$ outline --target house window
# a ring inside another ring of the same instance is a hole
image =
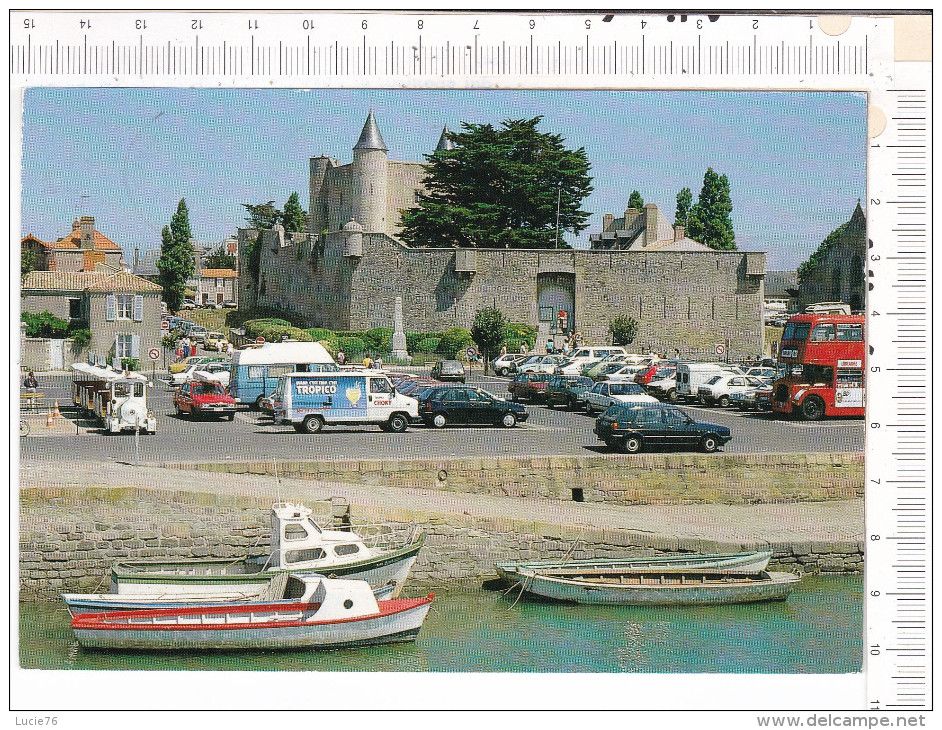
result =
[[[132,353],[133,345],[133,335],[129,334],[118,334],[116,337],[116,356],[119,360],[123,358],[129,358],[133,357]]]
[[[218,277],[215,280],[215,284],[217,288],[221,288],[223,285],[223,279]]]
[[[81,319],[82,317],[81,299],[77,298],[69,298],[69,315],[70,319]]]
[[[132,320],[134,295],[118,294],[120,295],[116,295],[116,318],[119,320]]]

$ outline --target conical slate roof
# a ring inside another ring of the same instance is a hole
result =
[[[353,149],[367,149],[388,151],[377,125],[371,109],[366,121],[358,141]]]
[[[450,133],[449,127],[448,129],[447,124],[443,129],[440,139],[436,148],[436,152],[441,151],[448,151],[456,149],[455,143],[446,136]]]

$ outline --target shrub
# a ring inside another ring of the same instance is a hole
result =
[[[121,358],[121,366],[123,370],[128,371],[133,371],[137,370],[138,366],[138,359],[134,358]]]
[[[536,328],[527,324],[521,323],[507,322],[504,327],[504,338],[509,352],[517,352],[521,343],[526,343],[529,351],[531,351],[536,341],[537,333]],[[515,343],[515,347],[511,347],[511,343]]]
[[[627,345],[632,343],[637,335],[638,327],[638,323],[633,317],[625,315],[617,315],[612,321],[609,326],[609,330],[612,337],[612,341],[614,345]]]
[[[44,311],[38,314],[23,312],[20,319],[26,324],[26,336],[30,337],[60,339],[65,338],[67,334],[69,325],[66,321],[55,317],[50,311]]]
[[[348,359],[365,353],[369,348],[368,342],[361,337],[357,336],[348,335],[339,338],[338,343],[339,348],[343,350]]]
[[[91,339],[91,330],[85,327],[75,327],[69,334],[73,341],[73,348],[78,350],[86,346]]]
[[[446,331],[442,336],[436,351],[447,359],[451,359],[455,358],[458,352],[468,346],[474,344],[470,333],[467,329],[460,327],[455,327]]]
[[[426,337],[416,342],[414,346],[409,349],[413,352],[427,353],[431,354],[436,352],[441,339],[440,337]]]
[[[391,352],[392,346],[392,338],[393,332],[392,328],[378,327],[365,332],[364,337],[375,351],[382,353],[387,353]]]

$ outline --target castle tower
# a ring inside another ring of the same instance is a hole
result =
[[[358,141],[353,149],[352,178],[352,191],[354,198],[354,218],[361,224],[365,232],[387,233],[387,150],[371,109]]]
[[[328,170],[331,166],[331,159],[323,155],[310,160],[309,193],[309,210],[310,232],[311,236],[317,236],[323,231],[329,229],[327,210],[327,205],[324,193],[324,181]]]
[[[440,139],[436,148],[436,152],[443,151],[450,151],[456,149],[455,143],[446,136],[452,131],[446,125],[443,129]]]

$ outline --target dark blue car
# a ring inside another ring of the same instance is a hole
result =
[[[529,414],[524,406],[497,398],[483,390],[468,386],[450,386],[430,389],[419,396],[419,415],[426,424],[438,428],[442,428],[450,424],[488,424],[501,425],[509,428],[527,419]]]
[[[628,453],[637,453],[645,449],[658,447],[671,449],[698,448],[709,453],[730,441],[732,437],[729,427],[696,421],[678,407],[662,404],[622,404],[611,405],[596,421],[594,431],[611,449],[621,449]]]

